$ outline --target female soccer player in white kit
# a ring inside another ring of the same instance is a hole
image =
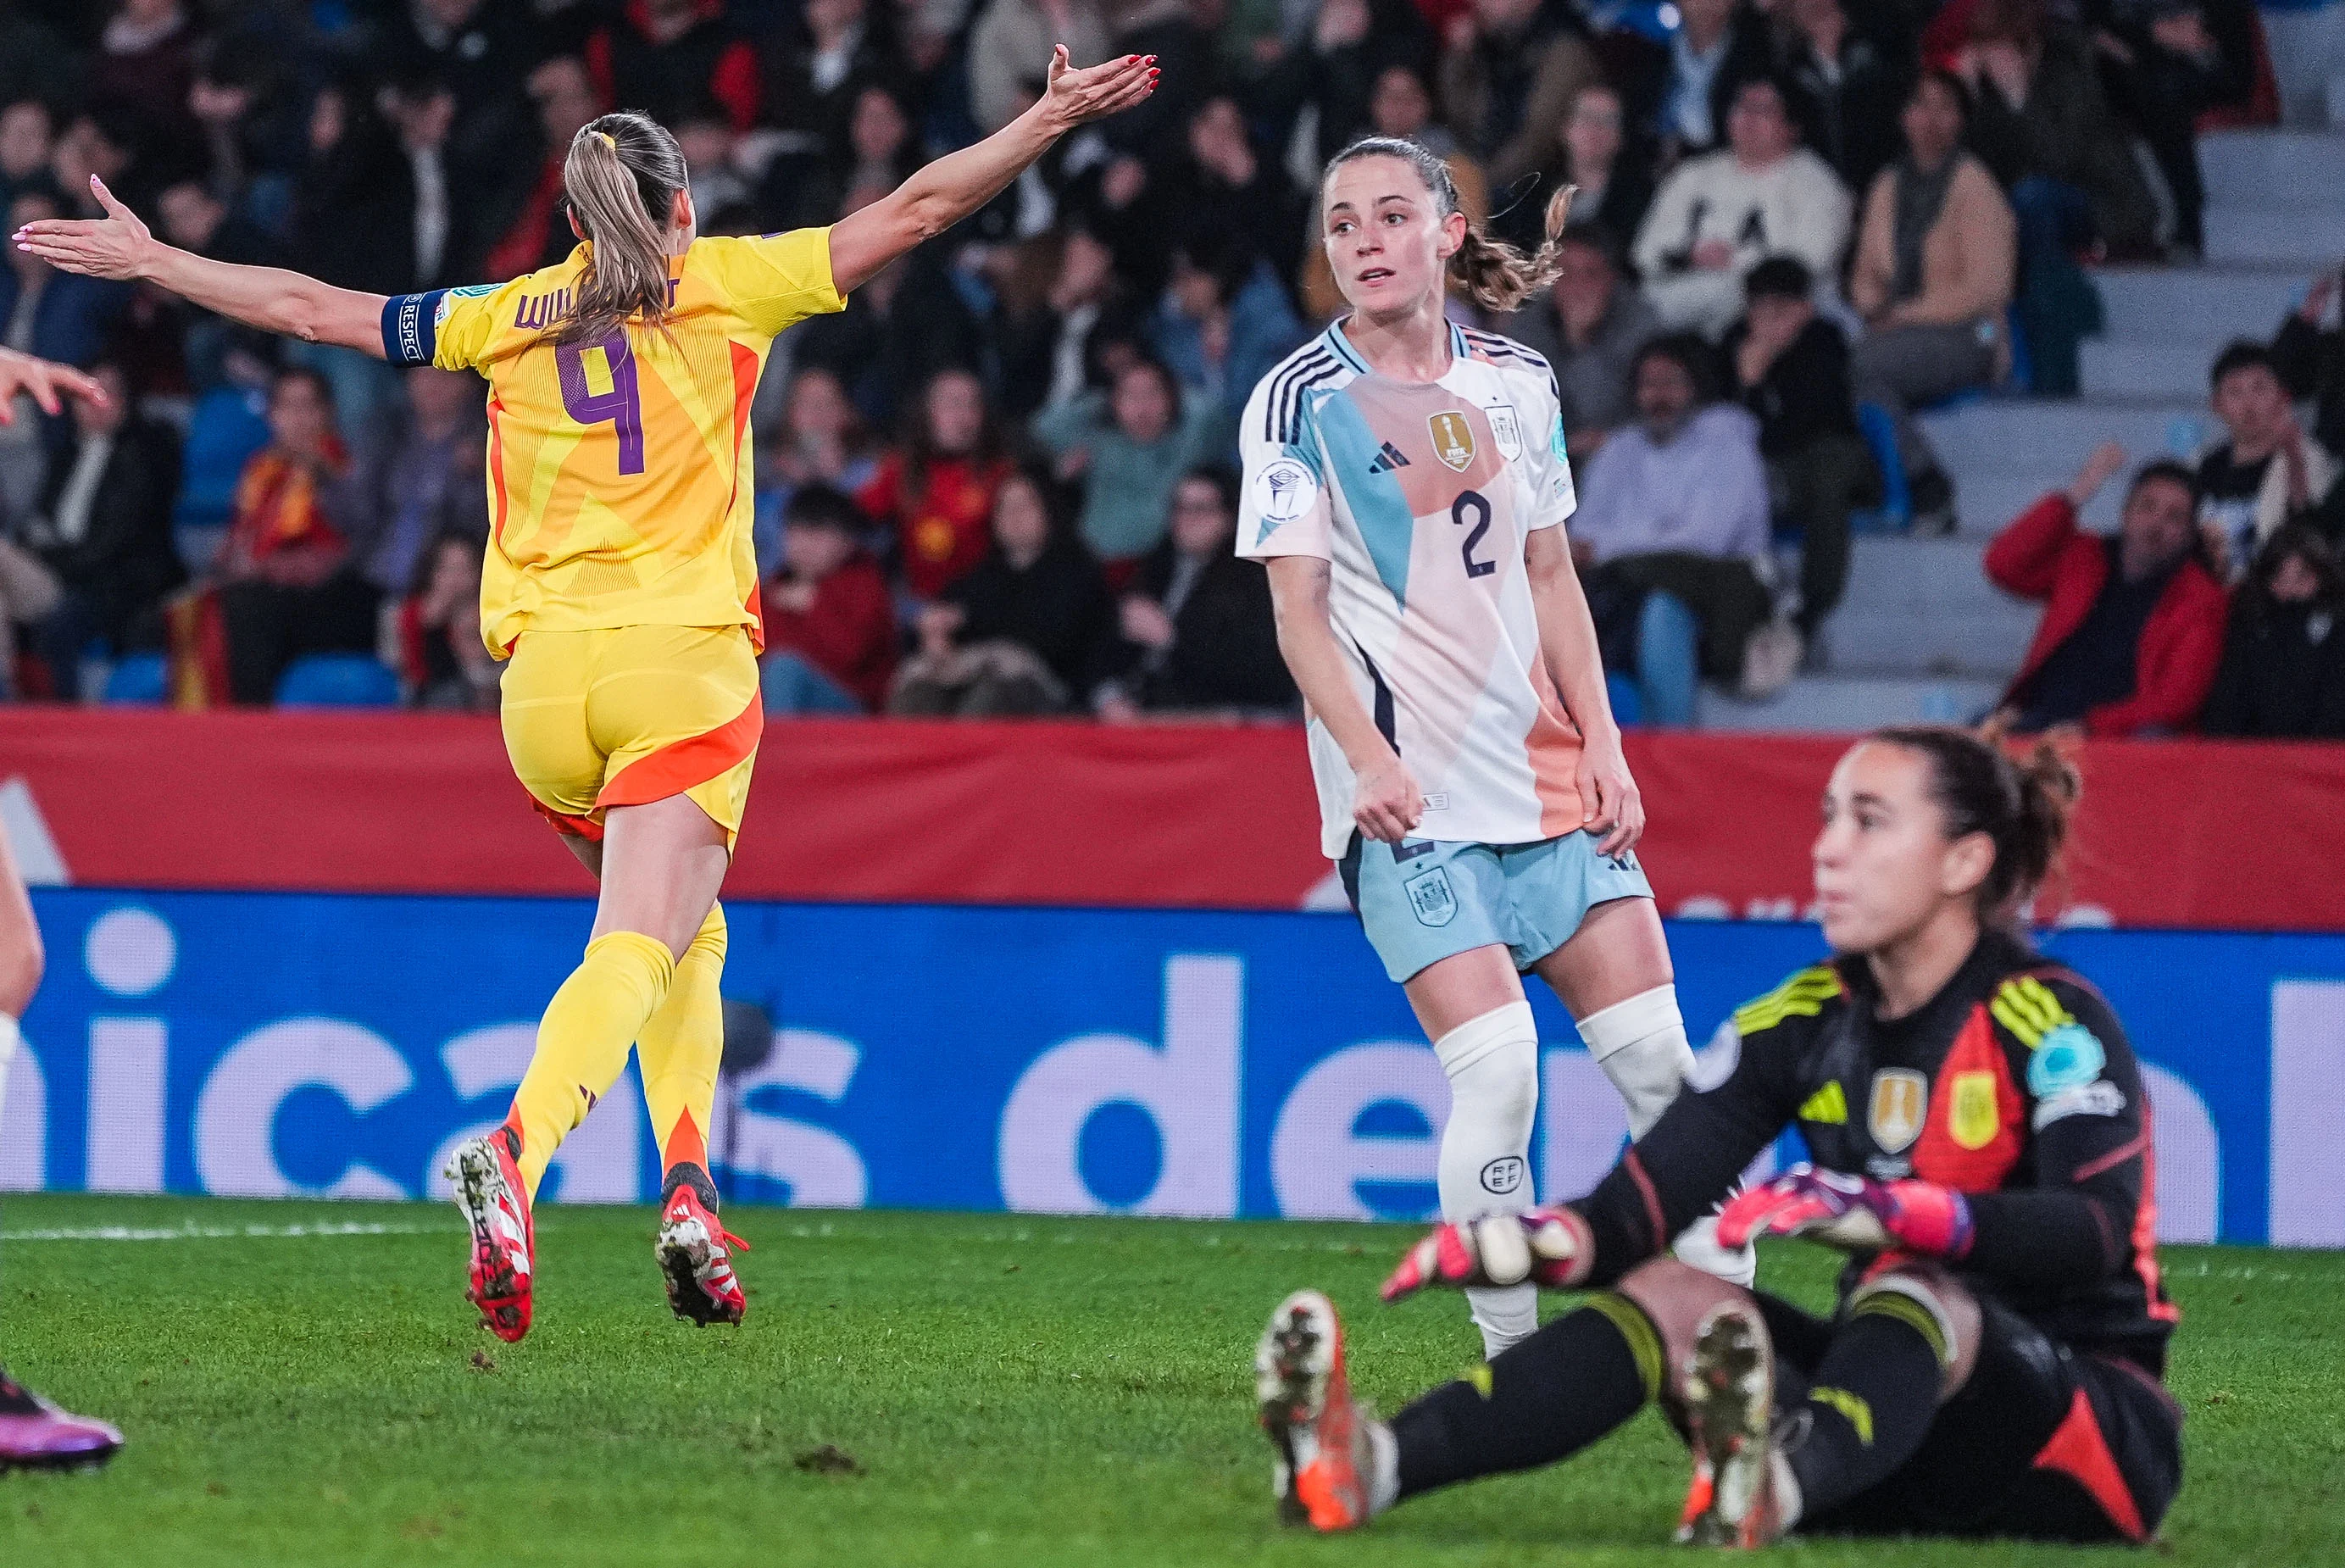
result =
[[[1267,563],[1283,655],[1310,707],[1308,741],[1329,854],[1391,979],[1402,984],[1448,1076],[1453,1100],[1437,1161],[1441,1210],[1451,1220],[1534,1206],[1528,1160],[1538,1083],[1538,1038],[1519,974],[1538,973],[1570,1009],[1589,1051],[1625,1100],[1632,1135],[1656,1122],[1692,1064],[1662,929],[1634,851],[1645,814],[1608,700],[1596,636],[1561,526],[1576,506],[1557,389],[1545,360],[1502,336],[1457,327],[1444,314],[1450,280],[1483,307],[1509,311],[1548,279],[1569,192],[1549,203],[1548,246],[1528,259],[1469,223],[1442,161],[1412,142],[1379,137],[1356,142],[1330,161],[1320,189],[1323,240],[1350,314],[1281,363],[1253,392],[1241,427],[1245,478],[1237,549]],[[1489,1356],[1537,1329],[1536,1292],[1520,1287],[1467,1292]],[[1751,1255],[1717,1250],[1705,1224],[1680,1242],[1688,1260],[1747,1283]]]

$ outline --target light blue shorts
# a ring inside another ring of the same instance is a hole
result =
[[[1653,896],[1633,852],[1616,859],[1599,854],[1598,836],[1577,830],[1551,840],[1512,845],[1418,840],[1394,846],[1356,835],[1339,867],[1349,898],[1391,979],[1401,983],[1439,960],[1485,945],[1505,944],[1518,971],[1527,971],[1575,935],[1590,907],[1615,899]]]

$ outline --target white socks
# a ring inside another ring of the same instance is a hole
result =
[[[1579,1030],[1592,1056],[1622,1097],[1632,1140],[1641,1138],[1660,1118],[1691,1070],[1694,1060],[1672,985],[1658,986],[1579,1020]],[[1729,1282],[1748,1287],[1755,1278],[1755,1256],[1750,1248],[1727,1249],[1716,1243],[1714,1217],[1706,1217],[1689,1227],[1674,1246],[1680,1260]]]
[[[1397,1442],[1388,1425],[1381,1421],[1366,1421],[1366,1429],[1370,1455],[1368,1483],[1368,1512],[1372,1517],[1391,1508],[1398,1499],[1400,1482],[1397,1465]]]
[[[1528,1156],[1538,1096],[1538,1039],[1529,1004],[1518,1000],[1461,1024],[1435,1042],[1435,1050],[1450,1083],[1452,1105],[1438,1152],[1438,1188],[1443,1217],[1451,1222],[1525,1210],[1535,1205]],[[1474,1320],[1483,1333],[1487,1359],[1495,1357],[1538,1328],[1537,1287],[1526,1284],[1500,1288],[1472,1288],[1466,1292]]]
[[[1693,1058],[1672,984],[1654,988],[1593,1013],[1578,1023],[1579,1031],[1590,1054],[1623,1098],[1631,1140],[1641,1138],[1658,1121],[1693,1067]]]

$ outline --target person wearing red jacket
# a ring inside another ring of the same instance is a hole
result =
[[[785,514],[784,566],[763,590],[767,648],[762,679],[766,712],[858,714],[875,710],[884,704],[898,659],[900,639],[888,587],[879,566],[857,543],[863,518],[852,500],[827,485],[808,484],[795,492]]]
[[[2021,669],[2002,700],[2002,714],[2014,730],[2026,734],[2067,727],[2095,737],[2142,736],[2191,729],[2213,683],[2224,641],[2228,600],[2224,588],[2198,557],[2195,481],[2188,469],[2174,462],[2152,462],[2135,475],[2117,537],[2104,538],[2080,530],[2078,513],[2127,460],[2122,447],[2109,442],[2094,451],[2076,482],[2037,503],[1999,534],[1985,553],[1985,572],[1999,588],[2046,606]]]

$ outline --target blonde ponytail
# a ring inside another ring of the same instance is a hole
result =
[[[1493,238],[1469,219],[1465,240],[1449,263],[1449,273],[1463,294],[1486,310],[1502,313],[1518,310],[1528,297],[1553,281],[1560,266],[1559,244],[1577,188],[1569,185],[1559,188],[1548,200],[1544,216],[1543,241],[1537,252],[1528,256],[1512,245]],[[1324,206],[1326,184],[1339,167],[1365,157],[1391,157],[1411,165],[1434,198],[1436,221],[1461,209],[1456,185],[1446,162],[1420,143],[1398,137],[1368,137],[1355,141],[1334,156],[1322,174],[1321,199]]]
[[[591,245],[570,311],[553,331],[558,343],[602,341],[631,320],[664,328],[669,310],[669,255],[666,217],[687,178],[685,158],[672,134],[645,115],[623,112],[601,116],[576,133],[563,170],[566,193]]]

